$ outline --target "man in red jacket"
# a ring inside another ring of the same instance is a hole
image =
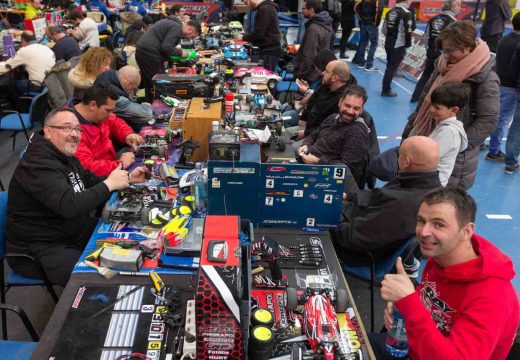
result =
[[[118,97],[113,91],[105,87],[99,85],[95,85],[86,90],[81,101],[74,105],[74,110],[80,122],[83,132],[80,143],[78,147],[75,155],[84,167],[99,176],[106,176],[121,163],[123,169],[128,169],[135,161],[135,157],[133,152],[125,152],[118,158],[113,144],[113,140],[123,145],[134,146],[141,144],[144,140],[140,135],[133,133],[133,129],[121,119],[112,114]]]
[[[449,188],[440,188],[425,195],[419,210],[416,231],[422,254],[429,258],[420,284],[416,290],[404,271],[400,257],[396,265],[398,274],[387,274],[382,282],[381,295],[389,303],[385,312],[385,326],[390,329],[392,322],[392,310],[395,305],[404,318],[409,344],[409,354],[411,359],[505,359],[510,351],[520,318],[518,298],[511,282],[515,274],[511,260],[490,242],[474,233],[476,208],[475,201],[463,189]]]

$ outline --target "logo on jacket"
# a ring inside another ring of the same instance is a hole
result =
[[[450,307],[447,303],[440,298],[440,293],[437,291],[435,282],[428,281],[428,277],[423,281],[423,285],[420,291],[420,297],[422,302],[432,315],[432,319],[436,322],[438,328],[444,335],[448,335],[452,326],[452,313],[456,311]]]
[[[68,174],[69,179],[73,188],[74,192],[77,193],[84,191],[85,189],[84,185],[78,173],[74,172],[72,172]]]

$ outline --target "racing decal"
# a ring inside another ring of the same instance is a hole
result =
[[[452,326],[454,309],[453,309],[444,301],[440,298],[440,294],[436,288],[436,282],[429,281],[428,276],[422,281],[422,285],[420,292],[420,297],[422,302],[426,308],[431,314],[433,319],[437,325],[438,329],[446,336],[448,336]]]
[[[80,177],[78,173],[74,172],[72,172],[68,174],[68,175],[70,182],[73,188],[75,193],[78,193],[86,190],[85,189],[83,182]]]
[[[238,323],[240,323],[240,312],[238,302],[230,288],[234,284],[239,281],[237,271],[238,267],[234,266],[227,267],[223,266],[216,267],[209,265],[201,265],[201,268],[204,272],[207,278],[214,286],[214,288],[219,290],[220,298],[235,318]]]
[[[85,286],[79,288],[74,301],[72,305],[72,308],[77,309],[85,292],[86,288]]]

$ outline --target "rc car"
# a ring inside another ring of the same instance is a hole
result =
[[[166,133],[166,137],[158,134],[149,134],[143,136],[144,140],[142,144],[137,146],[134,151],[136,155],[145,158],[159,158],[167,161],[168,155],[168,150],[169,146],[170,134]]]
[[[237,60],[244,60],[249,58],[249,56],[244,46],[240,45],[235,45],[231,44],[233,45],[228,45],[224,48],[223,52],[224,56],[226,59]]]
[[[263,84],[267,85],[270,90],[274,90],[278,82],[283,79],[276,73],[268,70],[262,67],[255,67],[250,69],[244,68],[240,68],[235,71],[235,76],[239,78],[244,85],[246,77],[251,77],[251,84]]]

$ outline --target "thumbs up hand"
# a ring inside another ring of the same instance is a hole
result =
[[[384,300],[394,303],[411,294],[415,291],[414,286],[410,279],[406,273],[403,266],[401,257],[397,257],[396,266],[397,274],[389,274],[385,275],[384,279],[381,283],[381,295]]]

